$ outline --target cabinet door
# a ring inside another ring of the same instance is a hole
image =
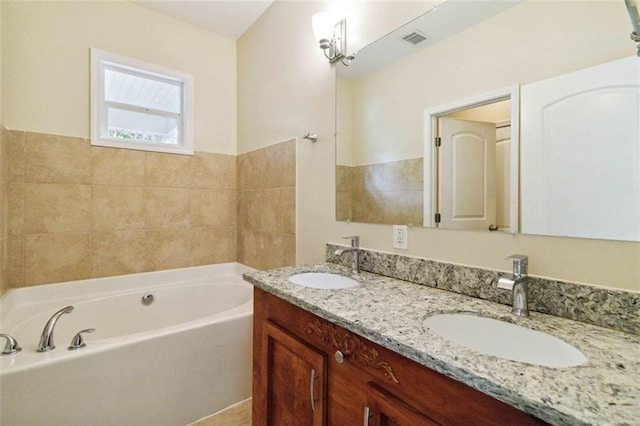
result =
[[[263,326],[262,359],[263,376],[262,389],[263,395],[266,395],[266,425],[289,426],[311,425],[320,426],[325,424],[326,358],[324,354],[307,345],[268,320]]]
[[[423,413],[399,399],[389,392],[373,383],[367,384],[367,405],[364,410],[364,426],[438,426],[439,424]]]

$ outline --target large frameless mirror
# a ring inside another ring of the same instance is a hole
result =
[[[624,2],[448,1],[362,49],[349,67],[337,66],[336,179],[336,220],[343,221],[424,226],[451,229],[520,232],[533,234],[640,241],[640,146],[638,62],[634,43],[629,39],[629,16]],[[615,132],[604,138],[599,136],[610,123],[615,123]],[[559,85],[567,88],[562,94],[554,88]],[[609,150],[596,149],[598,141]],[[610,75],[607,81],[593,75]]]

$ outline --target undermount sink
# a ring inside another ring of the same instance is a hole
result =
[[[288,278],[289,281],[295,284],[318,289],[343,289],[357,286],[358,282],[352,279],[341,275],[329,273],[310,272],[308,273],[302,273],[294,275]]]
[[[533,330],[504,321],[468,314],[456,313],[454,314],[440,314],[429,317],[425,321],[425,325],[435,333],[446,339],[482,353],[509,360],[554,368],[573,367],[584,363],[588,360],[578,349],[556,337],[539,331]]]

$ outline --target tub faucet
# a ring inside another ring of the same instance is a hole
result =
[[[500,277],[497,284],[498,288],[509,290],[512,290],[513,297],[512,304],[512,314],[519,316],[529,316],[527,296],[528,296],[528,282],[529,280],[527,274],[528,256],[524,255],[512,255],[506,258],[506,260],[513,260],[513,272],[512,277]]]
[[[342,239],[351,239],[351,248],[347,249],[338,249],[333,253],[337,256],[341,256],[346,253],[352,253],[352,273],[356,274],[359,273],[359,236],[347,236]]]
[[[0,334],[0,337],[2,337],[6,339],[6,343],[4,349],[1,354],[2,355],[11,355],[20,352],[22,349],[16,340],[16,339],[9,335],[5,334]]]
[[[58,319],[64,314],[70,313],[73,309],[73,306],[67,306],[57,312],[49,319],[44,328],[41,335],[39,345],[37,352],[44,352],[52,350],[55,348],[53,337],[54,328]]]

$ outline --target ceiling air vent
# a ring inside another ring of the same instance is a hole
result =
[[[427,40],[427,36],[422,33],[421,34],[419,31],[415,31],[403,37],[403,40],[414,45],[417,45]]]

